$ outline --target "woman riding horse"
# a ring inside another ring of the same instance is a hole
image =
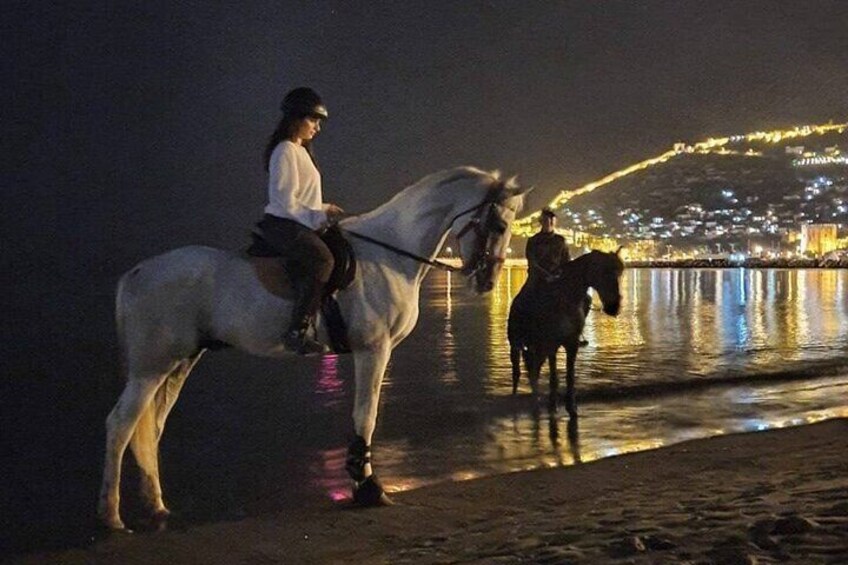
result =
[[[286,347],[301,354],[324,352],[326,347],[309,337],[308,333],[321,302],[322,292],[332,273],[334,262],[332,253],[316,232],[343,215],[343,210],[335,204],[323,202],[320,170],[316,166],[311,145],[328,113],[319,95],[311,88],[301,87],[288,92],[282,103],[283,116],[270,138],[265,151],[265,165],[269,174],[268,199],[263,219],[259,224],[264,240],[282,256],[290,276],[294,280],[295,298],[294,313],[283,338]]]
[[[121,276],[116,295],[116,323],[127,384],[107,419],[106,449],[98,513],[105,526],[118,530],[126,528],[119,513],[122,460],[129,445],[140,469],[143,502],[154,521],[167,518],[160,479],[159,446],[168,418],[191,371],[210,343],[233,346],[251,354],[275,357],[293,355],[292,350],[283,343],[280,328],[297,318],[291,299],[271,293],[260,281],[251,262],[242,254],[200,246],[188,246],[143,261]],[[524,190],[499,175],[464,166],[433,174],[410,186],[373,211],[339,221],[340,228],[349,236],[357,261],[356,275],[347,288],[338,293],[339,310],[346,322],[354,362],[353,439],[349,446],[345,469],[354,481],[353,499],[363,505],[383,504],[386,495],[372,467],[371,448],[379,407],[381,384],[393,349],[414,329],[418,318],[421,281],[433,266],[452,268],[435,260],[450,233],[458,240],[462,271],[478,293],[491,291],[501,269],[510,238],[509,225],[522,206]],[[320,314],[316,324],[321,341],[329,338]]]

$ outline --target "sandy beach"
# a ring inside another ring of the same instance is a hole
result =
[[[655,450],[630,454],[569,467],[517,473],[457,483],[443,484],[393,495],[395,506],[365,510],[332,503],[305,508],[294,513],[150,533],[111,535],[83,550],[18,556],[19,563],[428,563],[744,563],[848,563],[848,420],[838,419],[807,426],[697,440]]]

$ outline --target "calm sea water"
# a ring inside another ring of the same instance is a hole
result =
[[[580,421],[571,423],[563,413],[549,414],[544,401],[533,398],[525,380],[519,394],[512,397],[506,326],[510,302],[525,280],[524,269],[508,269],[491,295],[475,296],[451,275],[433,271],[424,284],[418,328],[395,352],[385,379],[374,446],[374,466],[390,491],[519,470],[572,464],[699,437],[799,424],[848,415],[848,270],[706,270],[630,269],[622,279],[623,306],[618,318],[591,311],[584,334],[591,344],[580,351],[576,367]],[[253,358],[232,350],[206,355],[190,377],[163,437],[161,467],[166,501],[189,525],[283,512],[298,505],[331,506],[349,497],[350,484],[342,465],[352,430],[353,363],[348,356],[281,361]],[[74,395],[70,378],[59,398],[62,409],[53,412],[55,425],[18,447],[4,465],[10,478],[7,500],[5,535],[12,547],[28,549],[84,543],[90,540],[102,457],[102,415],[86,396]],[[136,484],[129,464],[124,489],[128,523],[133,524],[132,492]],[[103,328],[104,342],[111,338],[111,328]]]

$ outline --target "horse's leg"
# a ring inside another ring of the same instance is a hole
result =
[[[353,495],[355,502],[364,506],[371,506],[391,504],[373,470],[371,463],[371,441],[376,423],[380,392],[385,370],[390,356],[389,344],[387,343],[377,349],[368,351],[355,351],[355,397],[353,413],[355,436],[349,447],[346,463],[346,470],[355,483]]]
[[[575,366],[578,349],[578,343],[566,343],[566,409],[571,417],[577,417],[577,411],[575,385]]]
[[[202,351],[193,357],[182,360],[176,368],[168,374],[164,382],[157,390],[152,401],[142,414],[130,441],[130,445],[141,472],[141,486],[142,496],[155,523],[162,522],[170,513],[163,501],[159,469],[159,445],[164,429],[165,422],[189,374],[201,356]]]
[[[545,358],[540,354],[539,347],[535,346],[525,348],[524,353],[524,359],[533,396],[539,395],[539,383],[541,366]]]
[[[517,389],[520,378],[521,347],[515,346],[510,346],[510,357],[512,369],[512,393],[513,395],[517,394]]]
[[[583,324],[585,324],[585,320],[589,313],[591,309],[592,303],[592,299],[591,295],[587,294],[583,297],[581,306],[583,315],[583,321],[581,324],[580,336],[578,340],[579,347],[585,347],[590,343],[585,338],[583,332]]]
[[[558,347],[554,347],[547,354],[549,369],[549,409],[552,411],[556,411],[558,402],[558,388],[559,384],[556,363],[556,359]]]
[[[527,380],[530,381],[530,390],[534,396],[539,395],[539,373],[541,370],[541,365],[537,361],[539,357],[539,348],[532,345],[522,348],[521,355],[524,359],[524,367],[527,371]]]
[[[178,368],[170,374],[163,387],[161,387],[156,396],[156,421],[158,432],[157,441],[161,440],[167,418],[176,401],[187,378],[206,350],[203,349],[193,356],[183,360]]]
[[[124,452],[143,413],[148,407],[153,397],[168,373],[148,373],[141,375],[130,372],[127,383],[118,401],[106,420],[107,436],[104,472],[98,506],[98,516],[108,528],[122,530],[126,527],[120,517],[119,507],[120,495],[120,476]]]
[[[567,432],[570,449],[574,463],[578,463],[582,462],[580,450],[578,417],[575,413],[569,420],[567,426]]]

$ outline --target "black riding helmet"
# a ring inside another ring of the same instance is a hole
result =
[[[284,114],[296,118],[301,118],[310,117],[324,120],[328,118],[328,112],[320,97],[313,89],[306,87],[300,87],[292,90],[286,95],[281,105],[281,109]]]

